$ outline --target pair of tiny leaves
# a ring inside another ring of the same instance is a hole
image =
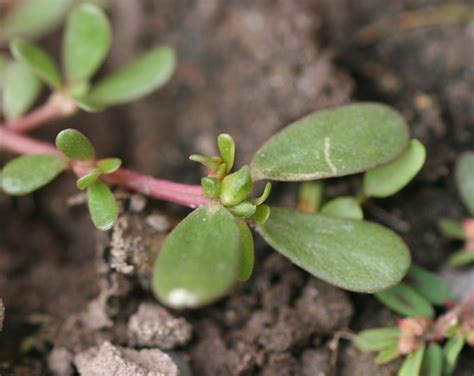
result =
[[[63,40],[63,56],[64,70],[67,84],[63,83],[59,70],[50,55],[40,48],[22,39],[14,39],[11,44],[11,50],[14,57],[32,70],[37,76],[54,90],[64,90],[66,94],[73,96],[79,106],[89,111],[96,111],[109,106],[129,102],[148,94],[166,83],[174,71],[176,58],[173,51],[167,47],[157,47],[148,52],[120,71],[105,78],[90,88],[89,81],[103,62],[108,52],[111,39],[110,27],[107,17],[99,7],[91,4],[81,4],[74,8],[69,17],[67,22]]]
[[[375,297],[392,310],[404,316],[415,317],[423,316],[432,318],[434,315],[434,309],[432,305],[443,305],[452,298],[451,290],[447,283],[437,275],[421,267],[412,264],[404,280],[392,288],[376,293]]]
[[[383,289],[398,282],[406,272],[410,261],[409,253],[403,241],[395,234],[379,225],[363,221],[331,217],[306,213],[291,209],[272,208],[268,221],[263,224],[257,224],[256,229],[271,246],[294,263],[315,276],[345,289],[362,292],[371,292]],[[162,302],[174,308],[192,308],[201,306],[219,298],[226,294],[238,278],[241,262],[249,269],[250,263],[246,257],[242,257],[242,237],[239,228],[240,219],[236,219],[228,210],[219,204],[215,203],[198,209],[185,218],[172,232],[165,242],[156,261],[153,274],[153,288],[156,295]]]

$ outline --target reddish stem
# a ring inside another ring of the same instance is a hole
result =
[[[155,178],[150,176],[142,175],[126,169],[120,169],[114,173],[104,176],[104,180],[112,184],[123,187],[129,190],[142,193],[148,196],[175,203],[192,208],[195,208],[206,204],[211,201],[203,195],[201,186],[197,185],[188,185]],[[18,154],[40,154],[51,153],[56,155],[63,156],[53,145],[32,139],[28,137],[13,132],[4,128],[0,127],[0,150],[6,150]],[[90,165],[79,161],[74,161],[71,168],[78,177],[82,176],[90,170]]]

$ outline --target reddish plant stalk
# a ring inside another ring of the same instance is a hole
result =
[[[192,208],[195,208],[206,204],[211,201],[203,195],[201,186],[197,185],[193,185],[183,184],[139,174],[135,172],[125,169],[120,169],[113,173],[105,176],[102,178],[108,182],[126,189],[144,194],[151,197],[175,203]],[[0,126],[0,150],[4,150],[18,154],[28,155],[29,154],[41,154],[50,153],[64,157],[62,153],[56,149],[53,145],[43,142],[35,140],[26,136],[15,133]],[[74,160],[71,164],[72,169],[77,176],[80,177],[87,173],[90,169],[90,164]]]

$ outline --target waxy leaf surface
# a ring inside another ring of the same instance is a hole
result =
[[[457,186],[463,201],[469,210],[470,214],[474,216],[474,152],[465,152],[460,156],[456,166],[456,172],[455,170],[456,180]]]
[[[410,267],[404,282],[409,283],[414,289],[431,303],[437,305],[442,305],[452,298],[449,285],[440,277],[438,275],[416,265],[412,264]]]
[[[94,149],[91,143],[86,136],[85,136],[80,132],[74,129],[65,129],[58,134],[56,138],[56,146],[68,157],[74,160],[92,160],[95,154]]]
[[[314,113],[288,126],[268,140],[256,153],[251,164],[251,172],[254,180],[266,179],[284,181],[294,181],[311,180],[352,174],[370,169],[395,159],[403,152],[408,143],[408,131],[407,126],[399,114],[387,106],[374,103],[360,103]]]
[[[345,219],[301,212],[291,209],[272,208],[270,217],[266,223],[257,227],[258,231],[273,248],[288,258],[294,263],[315,276],[335,285],[349,290],[363,292],[373,292],[387,288],[395,284],[402,279],[408,269],[410,261],[410,256],[407,248],[403,241],[393,232],[379,225],[365,221]]]
[[[339,197],[334,199],[327,202],[321,209],[321,214],[323,214],[336,217],[352,219],[363,219],[363,213],[362,209],[360,205],[356,199],[352,197]]]
[[[87,188],[88,200],[88,206],[91,217],[94,224],[99,230],[105,231],[110,229],[118,218],[118,207],[112,192],[107,185],[99,180],[98,180]]]
[[[187,216],[171,233],[166,240],[156,260],[153,273],[153,289],[156,296],[165,304],[174,308],[191,308],[198,307],[218,299],[227,293],[236,281],[239,273],[242,254],[239,227],[235,219],[230,212],[216,202],[198,209]]]
[[[238,220],[238,224],[240,229],[240,233],[242,253],[242,257],[238,279],[241,281],[247,281],[250,277],[252,273],[254,266],[254,245],[253,236],[251,231],[245,221],[241,220]]]
[[[397,343],[400,336],[400,330],[395,327],[391,328],[377,328],[365,330],[359,333],[356,338],[355,345],[360,351],[365,352],[371,352],[383,350],[385,348],[390,346],[394,343]]]

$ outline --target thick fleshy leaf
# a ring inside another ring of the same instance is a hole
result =
[[[424,345],[417,350],[414,353],[410,353],[404,361],[397,375],[400,376],[422,376],[420,375],[425,349]]]
[[[167,47],[157,47],[139,58],[122,70],[106,78],[93,86],[89,94],[86,96],[85,101],[90,106],[97,108],[103,108],[108,106],[130,102],[148,94],[162,86],[168,81],[174,70],[176,62],[176,58],[173,50]]]
[[[272,137],[257,151],[251,164],[251,172],[254,180],[266,179],[284,181],[301,181],[347,175],[364,171],[386,163],[398,157],[404,150],[408,143],[408,131],[407,126],[399,114],[387,106],[374,103],[360,103],[314,113],[290,125]]]
[[[363,185],[364,193],[368,196],[384,198],[390,196],[398,192],[412,180],[421,169],[425,161],[426,155],[426,151],[423,145],[418,140],[413,139],[403,154],[395,160],[387,164],[371,170],[367,171],[364,176]]]
[[[433,342],[426,349],[422,365],[421,371],[421,375],[426,376],[442,376],[443,368],[443,353],[441,348],[438,344]]]
[[[14,39],[10,46],[11,51],[14,57],[25,64],[42,80],[54,89],[60,88],[61,84],[61,80],[59,71],[55,63],[49,54],[41,48],[33,44],[21,39]]]
[[[83,176],[77,180],[76,185],[78,189],[83,190],[89,187],[97,181],[98,179],[102,174],[102,172],[98,170],[94,170]]]
[[[456,179],[457,186],[463,201],[469,210],[470,214],[474,216],[474,152],[464,152],[459,158],[457,162],[455,171]]]
[[[349,290],[363,292],[373,292],[388,288],[400,281],[407,271],[410,261],[409,251],[403,241],[393,232],[379,225],[365,221],[345,219],[301,212],[291,209],[272,208],[270,217],[264,225],[257,226],[257,230],[273,248],[288,258],[297,265],[315,276],[335,285]]]
[[[122,163],[121,159],[117,158],[106,158],[98,161],[97,161],[96,165],[99,170],[104,174],[110,174],[118,170],[120,167]]]
[[[241,281],[247,281],[252,274],[253,269],[254,265],[254,245],[253,236],[246,222],[242,220],[238,220],[238,224],[240,229],[240,235],[242,251],[242,257],[240,265],[240,269],[238,279]]]
[[[300,184],[298,194],[298,210],[310,213],[315,213],[319,210],[321,205],[323,201],[324,191],[324,183],[321,181],[308,181]]]
[[[65,129],[58,134],[56,138],[56,145],[60,151],[64,153],[68,157],[74,160],[80,160],[85,161],[93,159],[95,154],[94,149],[91,143],[86,136],[85,136],[80,132],[74,129]]]
[[[239,273],[241,258],[241,252],[240,229],[231,213],[219,204],[213,203],[196,210],[186,217],[171,233],[166,240],[156,260],[153,273],[153,290],[156,296],[165,304],[174,308],[195,308],[218,299],[227,293],[237,280]]]
[[[392,345],[397,343],[400,336],[400,330],[395,327],[391,328],[377,328],[365,330],[358,334],[355,341],[355,345],[360,351],[365,352],[369,352],[380,351]]]
[[[357,200],[353,197],[339,197],[329,201],[323,206],[321,210],[321,214],[323,214],[336,217],[352,219],[363,219],[363,212],[361,206]]]
[[[47,184],[51,181],[61,172],[65,169],[66,165],[64,161],[58,156],[51,154],[40,154],[36,155],[29,155],[16,158],[5,165],[2,171],[1,187],[6,192],[12,195],[23,195],[28,194]]]
[[[375,359],[375,363],[380,365],[388,363],[397,358],[401,356],[398,350],[398,344],[399,343],[395,342],[389,346],[380,351],[380,352]]]
[[[226,206],[233,206],[238,204],[245,200],[252,190],[253,185],[251,180],[248,166],[244,165],[241,169],[231,174],[224,177],[221,182],[221,188],[220,199],[222,203]]]
[[[448,264],[453,267],[461,267],[474,263],[474,251],[461,250],[454,253],[450,256],[448,260]]]
[[[442,305],[452,298],[449,285],[441,278],[429,271],[416,265],[412,264],[405,278],[405,282],[414,288],[414,289],[431,303],[437,305]]]
[[[72,11],[68,19],[64,36],[63,45],[63,59],[66,77],[69,82],[80,82],[89,79],[99,68],[108,52],[111,38],[111,31],[108,19],[103,10],[95,5],[86,3],[78,6]]]
[[[20,116],[30,109],[41,91],[41,82],[27,66],[20,62],[14,62],[8,66],[3,91],[3,109],[5,114],[8,119],[13,119]]]
[[[391,288],[377,293],[374,296],[385,305],[394,311],[404,316],[417,317],[421,316],[433,318],[434,312],[433,308],[427,300],[411,287],[402,282]]]
[[[235,143],[233,139],[230,135],[226,134],[220,134],[218,137],[218,147],[221,157],[223,161],[226,165],[226,172],[229,172],[232,168],[234,163],[235,155]]]
[[[445,237],[455,239],[462,240],[466,240],[466,234],[463,225],[459,221],[451,219],[442,219],[438,222],[438,226],[440,230]]]
[[[449,375],[453,373],[456,368],[459,356],[463,347],[465,343],[464,337],[460,336],[456,336],[449,339],[444,346],[443,351],[444,358],[444,362],[443,371],[445,375]]]
[[[261,225],[265,224],[269,217],[271,213],[270,207],[269,206],[265,204],[261,204],[256,208],[256,212],[255,213],[251,218],[252,219],[257,223]]]
[[[0,39],[7,40],[18,36],[31,38],[36,38],[57,27],[73,4],[75,0],[24,0],[16,3],[12,12],[9,12],[0,29]]]
[[[94,184],[90,185],[87,190],[89,212],[94,225],[100,230],[105,231],[110,229],[118,218],[118,209],[117,204],[112,192],[107,185],[99,180],[97,180]]]

